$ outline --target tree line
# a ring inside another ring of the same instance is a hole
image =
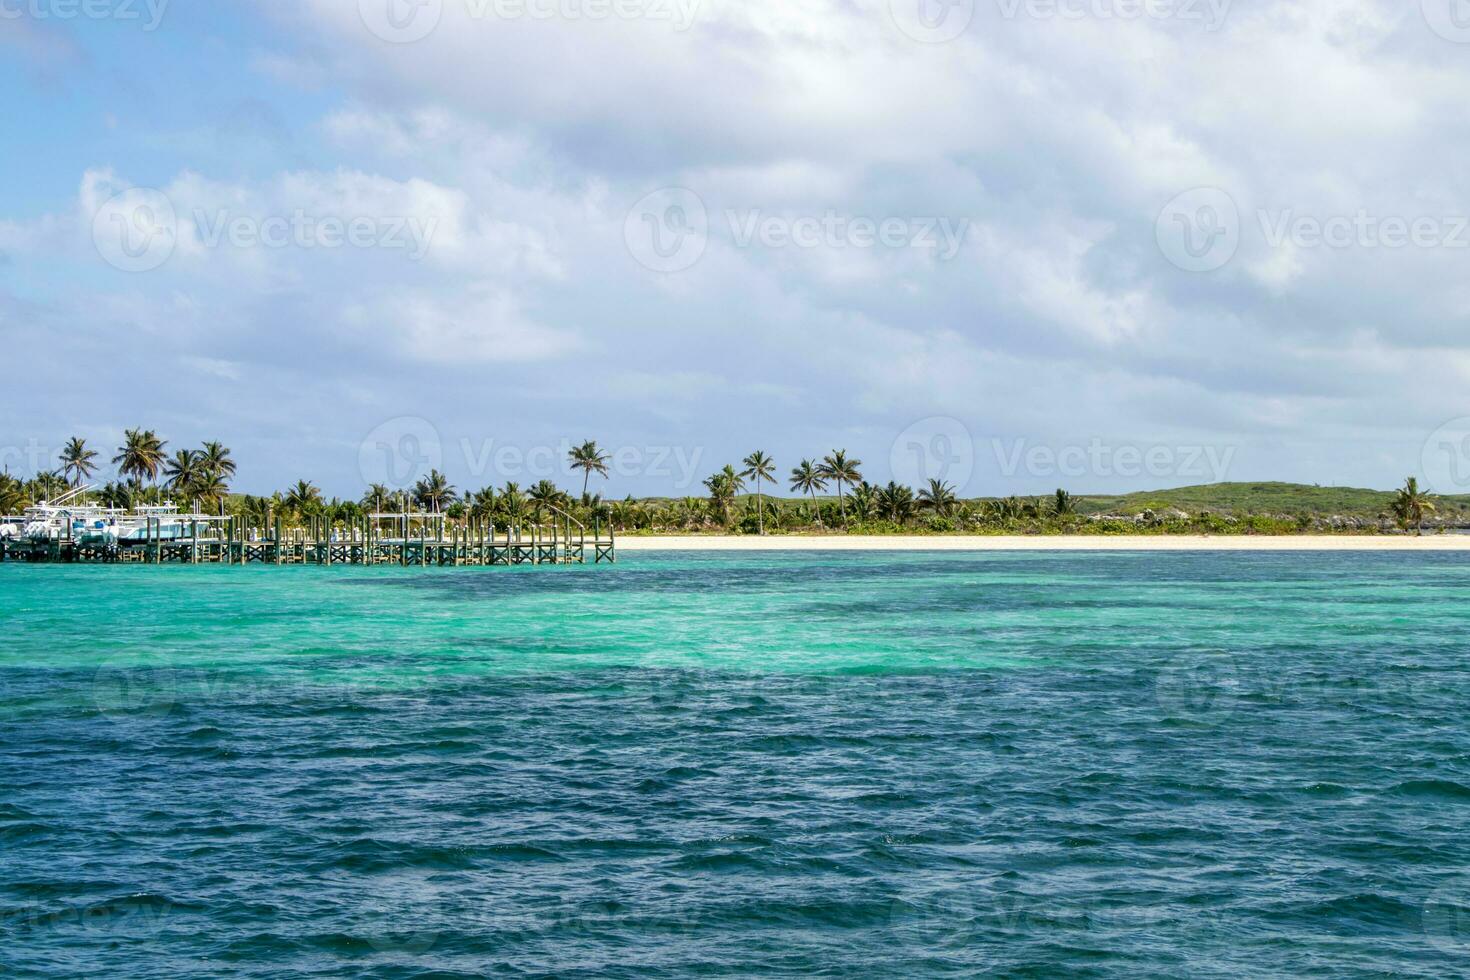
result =
[[[119,478],[86,495],[101,506],[123,509],[169,501],[208,513],[243,515],[263,524],[272,520],[318,518],[345,523],[375,513],[428,512],[452,520],[519,524],[567,513],[586,523],[596,521],[620,530],[660,532],[737,531],[756,534],[807,529],[886,530],[911,528],[936,532],[1041,527],[1064,529],[1080,522],[1075,497],[1060,488],[1050,498],[1005,498],[964,501],[953,484],[931,478],[918,490],[892,481],[880,487],[863,478],[862,461],[837,448],[819,459],[806,457],[790,469],[785,482],[794,499],[771,495],[780,485],[776,462],[760,449],[706,477],[703,497],[625,499],[611,502],[590,491],[592,477],[608,478],[611,456],[590,439],[570,449],[567,460],[571,472],[582,474],[580,498],[546,479],[524,489],[516,481],[462,493],[436,468],[407,489],[371,484],[357,500],[327,499],[316,485],[306,480],[267,496],[232,494],[230,484],[238,469],[230,450],[217,440],[168,453],[168,444],[151,429],[126,429],[123,442],[110,458]],[[100,453],[76,436],[61,449],[56,467],[26,480],[0,473],[0,513],[13,514],[85,483],[98,472]],[[1400,527],[1422,530],[1426,515],[1435,512],[1434,498],[1409,477],[1388,509]]]

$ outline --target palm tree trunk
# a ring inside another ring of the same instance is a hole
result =
[[[848,522],[845,507],[845,499],[843,491],[843,481],[840,477],[837,481],[838,485],[839,503],[844,530],[848,530]]]
[[[758,533],[764,537],[764,523],[763,496],[761,490],[761,477],[757,475],[758,517]]]

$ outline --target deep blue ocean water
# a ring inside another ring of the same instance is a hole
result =
[[[1470,557],[1420,554],[993,554],[627,555],[616,567],[535,569],[0,567],[0,976],[219,977],[1173,976],[1449,976],[1470,973]]]

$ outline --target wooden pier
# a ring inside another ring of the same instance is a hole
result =
[[[146,540],[99,546],[74,539],[68,534],[45,542],[0,539],[0,561],[82,563],[323,565],[425,567],[601,564],[616,562],[616,536],[609,528],[605,538],[597,521],[590,530],[566,514],[526,525],[497,526],[491,522],[454,522],[439,513],[381,513],[333,526],[318,518],[288,526],[279,518],[260,527],[246,518],[183,515],[186,536],[165,535],[162,520],[148,519]]]

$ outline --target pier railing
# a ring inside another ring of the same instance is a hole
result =
[[[280,516],[260,523],[247,517],[192,515],[146,518],[144,539],[115,543],[73,537],[69,523],[50,539],[0,538],[0,561],[63,562],[125,562],[159,564],[394,565],[402,567],[556,565],[616,562],[616,539],[610,527],[605,537],[598,521],[591,529],[559,509],[554,518],[504,524],[481,520],[455,521],[436,513],[374,513],[355,520],[330,522],[320,517],[289,525]]]

